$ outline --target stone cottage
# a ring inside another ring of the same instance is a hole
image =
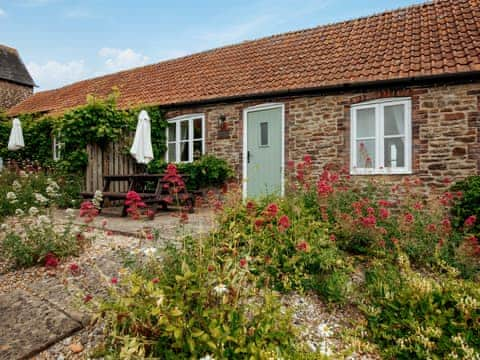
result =
[[[19,103],[32,95],[35,84],[27,69],[21,59],[17,50],[0,44],[0,111],[7,109]]]
[[[378,176],[394,183],[406,175],[414,174],[433,187],[442,187],[444,176],[453,180],[480,173],[480,0],[439,0],[352,20],[263,38],[75,83],[59,89],[38,93],[9,110],[11,115],[27,112],[58,113],[84,103],[87,94],[106,95],[115,85],[120,91],[119,106],[127,108],[137,104],[159,105],[165,110],[169,122],[166,160],[176,162],[191,161],[205,153],[227,159],[237,170],[243,182],[245,196],[253,196],[267,189],[283,190],[287,160],[300,160],[306,153],[312,156],[314,171],[319,172],[326,163],[345,164],[354,176]]]

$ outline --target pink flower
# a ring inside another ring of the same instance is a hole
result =
[[[364,226],[368,227],[372,227],[376,225],[376,217],[373,215],[369,215],[365,217],[363,217],[362,216],[361,221]]]
[[[451,223],[451,222],[448,218],[444,218],[442,221],[442,226],[444,231],[446,232],[450,232],[452,228]]]
[[[279,219],[278,223],[279,227],[279,231],[282,232],[289,228],[291,226],[290,221],[287,215],[282,215]]]
[[[153,240],[154,238],[153,234],[151,232],[147,232],[145,238],[148,240]]]
[[[432,223],[428,224],[426,228],[428,232],[435,232],[436,230],[436,225]]]
[[[70,263],[69,269],[72,274],[78,274],[80,272],[80,268],[78,264],[74,263],[72,263],[71,265]]]
[[[303,242],[298,243],[296,247],[298,251],[307,252],[309,248],[309,246],[307,242],[305,241],[301,241]]]
[[[86,303],[90,302],[93,298],[94,297],[90,294],[87,294],[84,298],[83,300],[85,304]]]
[[[390,211],[387,209],[382,207],[382,208],[379,209],[379,214],[382,219],[388,219],[390,215]]]
[[[336,242],[336,238],[335,234],[331,234],[329,237],[330,241],[334,242],[335,240]]]
[[[303,159],[306,165],[311,165],[312,161],[312,159],[310,155],[305,155]]]
[[[248,201],[246,205],[246,208],[248,213],[252,213],[256,209],[256,205],[254,201]]]
[[[328,182],[324,180],[320,180],[317,184],[317,191],[320,196],[326,196],[331,193],[333,192],[333,188]]]
[[[288,160],[287,163],[287,167],[289,170],[293,170],[295,167],[295,162],[292,160]]]
[[[423,205],[419,202],[416,202],[413,207],[415,210],[419,210],[423,209]]]
[[[465,227],[469,228],[474,226],[477,219],[476,215],[471,215],[465,220],[464,225]]]
[[[271,217],[275,217],[277,214],[279,210],[278,205],[274,204],[276,203],[272,203],[268,205],[266,209],[266,214]]]
[[[255,228],[257,231],[260,230],[264,223],[264,219],[262,218],[257,218],[254,223]]]
[[[57,267],[59,263],[59,259],[53,253],[48,253],[45,257],[44,259],[44,263],[45,267],[50,267],[55,268]]]
[[[240,267],[245,268],[247,265],[247,260],[244,258],[242,258],[242,260],[241,258],[239,262],[240,266]]]
[[[404,215],[404,219],[407,224],[410,224],[414,222],[414,218],[413,214],[409,213],[407,213]]]
[[[113,231],[109,230],[108,229],[105,233],[106,236],[112,236],[113,235]]]
[[[153,278],[152,280],[152,284],[153,283],[155,284],[159,282],[159,279],[157,278]]]
[[[116,284],[118,283],[118,278],[114,277],[112,277],[110,282],[115,285]]]

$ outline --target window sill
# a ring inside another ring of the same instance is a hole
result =
[[[385,169],[350,169],[350,174],[353,175],[410,175],[414,173],[411,169],[395,169],[387,168]]]

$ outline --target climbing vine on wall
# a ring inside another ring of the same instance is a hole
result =
[[[118,91],[114,90],[110,95],[102,99],[92,96],[88,96],[86,105],[68,111],[62,115],[55,118],[49,116],[29,115],[18,116],[22,123],[26,147],[18,152],[7,151],[8,138],[11,127],[11,120],[4,118],[0,118],[0,156],[6,159],[26,159],[38,161],[41,165],[48,165],[69,173],[81,173],[85,168],[88,161],[86,149],[88,144],[97,144],[104,148],[109,142],[115,142],[130,136],[135,130],[138,114],[141,109],[147,110],[151,119],[152,137],[152,142],[155,158],[162,158],[166,148],[165,130],[167,125],[163,118],[162,110],[157,107],[147,106],[140,106],[126,110],[117,108]],[[53,135],[62,145],[61,160],[54,164],[52,143]]]

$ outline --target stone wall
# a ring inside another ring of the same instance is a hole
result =
[[[17,104],[33,94],[33,87],[24,85],[18,84],[0,79],[0,111],[7,109]]]
[[[350,152],[350,105],[369,100],[393,97],[410,97],[412,101],[413,174],[419,177],[432,188],[445,188],[444,178],[457,180],[473,174],[480,174],[480,82],[468,84],[374,90],[362,92],[346,92],[322,96],[316,95],[297,97],[286,97],[257,101],[246,101],[167,110],[167,119],[183,114],[196,113],[204,113],[206,118],[206,149],[207,153],[226,159],[233,165],[241,178],[242,164],[243,109],[262,103],[285,103],[285,116],[286,160],[300,161],[306,153],[312,155],[314,171],[318,174],[326,164],[333,163],[349,166]],[[225,115],[228,128],[226,132],[218,131],[218,121],[219,115]],[[401,179],[401,175],[382,175],[383,178],[394,183]]]

